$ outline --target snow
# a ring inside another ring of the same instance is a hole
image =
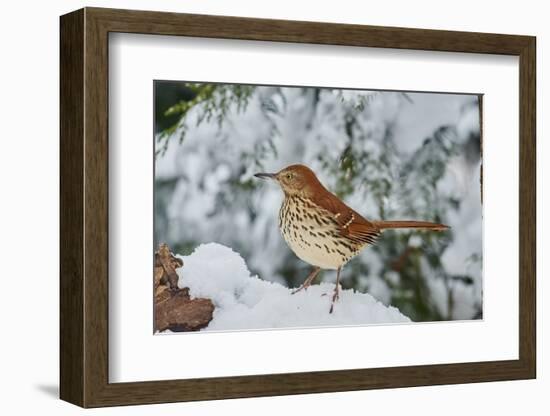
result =
[[[191,296],[211,299],[215,306],[213,319],[204,331],[212,331],[327,326],[381,324],[410,322],[409,318],[400,313],[396,307],[386,306],[367,293],[360,293],[353,290],[342,290],[332,315],[329,311],[334,283],[314,284],[307,289],[292,295],[290,289],[278,283],[265,280],[251,274],[243,258],[229,247],[214,242],[198,246],[190,256],[178,256],[185,264],[177,270],[179,278],[179,287],[189,287]]]

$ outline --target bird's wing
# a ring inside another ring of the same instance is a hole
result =
[[[314,198],[314,202],[319,206],[332,214],[332,218],[338,226],[341,236],[345,237],[357,243],[365,243],[372,244],[380,234],[379,228],[373,223],[369,221],[349,207],[333,194],[328,192],[323,195]]]

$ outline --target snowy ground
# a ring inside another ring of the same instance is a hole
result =
[[[190,256],[177,256],[185,262],[182,268],[177,269],[180,287],[189,287],[191,296],[208,298],[212,300],[216,308],[213,319],[205,330],[219,331],[224,330],[325,326],[356,325],[410,322],[409,318],[400,313],[398,309],[384,305],[368,294],[355,292],[351,290],[343,290],[332,314],[329,311],[334,285],[329,283],[316,284],[305,290],[293,295],[290,289],[278,283],[267,281],[251,275],[242,257],[228,247],[214,243],[200,245]]]

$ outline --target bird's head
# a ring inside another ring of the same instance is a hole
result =
[[[270,179],[274,180],[278,183],[285,194],[289,196],[294,195],[307,197],[310,196],[317,191],[319,186],[322,186],[315,174],[311,169],[304,165],[297,164],[288,166],[276,173],[258,173],[253,176],[264,179]]]

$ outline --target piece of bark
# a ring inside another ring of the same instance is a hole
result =
[[[174,331],[195,331],[207,326],[211,320],[214,309],[214,306],[210,299],[198,298],[190,299],[188,290],[179,290],[175,293],[167,290],[168,296],[161,299],[155,305],[155,326],[158,331],[163,331],[167,329]]]
[[[172,254],[166,244],[161,244],[155,255],[154,282],[154,304],[155,330],[162,331],[169,329],[176,332],[187,331],[196,331],[207,326],[212,319],[214,306],[210,299],[199,298],[191,299],[189,295],[189,290],[187,287],[180,289],[178,286],[178,276],[175,269],[183,266],[183,262]]]
[[[175,269],[183,266],[183,261],[175,257],[170,251],[167,244],[160,244],[159,249],[155,254],[155,269],[161,267],[164,271],[164,273],[159,283],[164,279],[168,282],[170,289],[175,290],[178,286],[178,276]],[[155,278],[157,274],[156,270],[155,271]]]
[[[164,285],[159,285],[155,290],[155,305],[166,300],[170,297],[170,291],[168,287]]]
[[[161,279],[163,278],[164,274],[164,270],[162,266],[161,267],[157,267],[157,265],[154,269],[154,286],[155,290],[161,286]],[[162,287],[165,287],[163,284]]]

